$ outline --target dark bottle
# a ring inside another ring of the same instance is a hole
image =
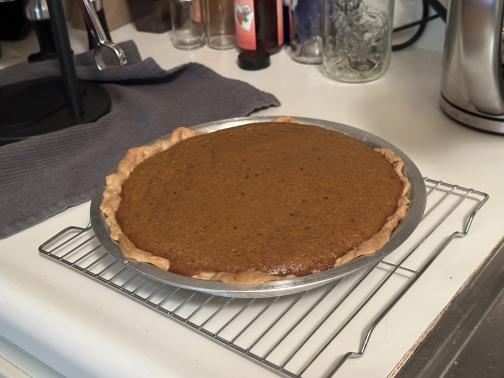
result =
[[[24,9],[25,1],[21,0],[0,0],[0,40],[20,40],[26,37],[30,29],[29,24],[24,15]]]
[[[236,43],[239,48],[246,51],[261,51],[269,54],[273,54],[279,51],[284,41],[282,0],[235,0],[235,17]]]

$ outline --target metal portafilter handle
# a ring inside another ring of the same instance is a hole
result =
[[[113,42],[109,30],[104,10],[103,0],[90,0],[97,14],[99,20],[101,24],[107,38],[108,39]],[[94,50],[96,48],[96,44],[95,40],[90,31],[89,26],[88,28],[86,24],[86,28],[88,36],[88,45],[90,50]]]
[[[94,6],[90,0],[78,0],[78,2],[83,14],[84,20],[88,27],[95,41],[97,46],[94,50],[94,56],[96,64],[99,70],[104,70],[107,66],[103,58],[102,51],[105,48],[112,50],[120,66],[125,66],[127,63],[127,58],[122,48],[108,39],[100,22]]]

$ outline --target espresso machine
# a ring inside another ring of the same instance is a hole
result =
[[[504,134],[504,119],[503,44],[503,22],[504,0],[451,0],[449,5],[443,62],[440,106],[447,115],[460,123],[475,128],[494,133]]]
[[[33,12],[27,12],[28,19],[36,21],[41,28],[36,29],[39,40],[52,38],[49,50],[49,43],[41,44],[41,53],[31,55],[33,62],[53,57],[47,54],[53,52],[59,62],[60,77],[54,77],[18,82],[0,87],[0,145],[19,141],[32,136],[46,133],[77,125],[95,121],[109,112],[111,103],[109,95],[103,86],[95,82],[79,80],[77,78],[62,5],[60,0],[35,0],[28,3],[29,9]],[[120,46],[113,43],[105,31],[97,13],[96,0],[78,0],[87,27],[93,39],[94,56],[97,69],[102,70],[107,67],[103,56],[104,50],[108,50],[120,67],[127,64],[126,56]],[[44,26],[50,26],[51,33],[44,32]]]

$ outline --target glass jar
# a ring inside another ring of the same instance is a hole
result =
[[[205,43],[205,26],[204,14],[201,0],[171,0],[171,19],[172,29],[171,36],[173,45],[177,48],[186,50],[193,49],[203,46]]]
[[[385,73],[390,63],[391,55],[391,41],[393,6],[393,0],[323,0],[322,7],[323,70],[329,78],[344,82],[364,82],[376,79]]]
[[[207,45],[210,47],[216,49],[229,49],[234,47],[235,41],[234,1],[235,0],[205,0]]]
[[[321,0],[290,0],[289,11],[290,50],[292,58],[298,62],[312,64],[318,64],[322,63],[322,44],[320,20],[321,14]]]

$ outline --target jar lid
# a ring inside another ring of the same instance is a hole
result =
[[[248,70],[260,70],[266,68],[270,65],[270,56],[267,52],[263,51],[244,51],[239,54],[238,59],[238,65],[241,69]]]

